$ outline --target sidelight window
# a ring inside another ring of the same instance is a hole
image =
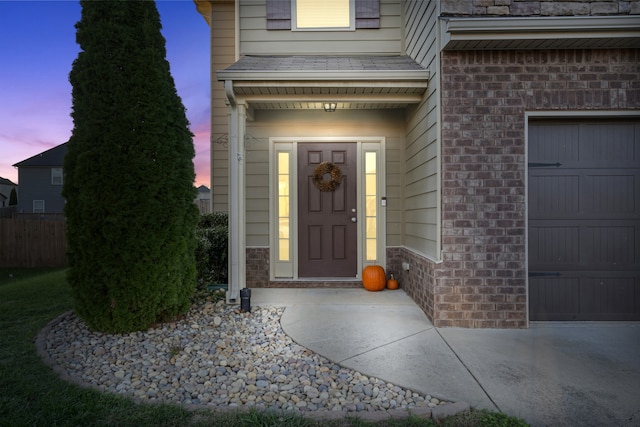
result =
[[[290,152],[279,152],[277,156],[277,168],[278,196],[277,200],[278,206],[278,222],[277,226],[278,246],[277,252],[279,261],[291,261],[291,237],[290,230],[291,226],[290,207],[290,196],[291,198],[290,185],[291,180],[290,173]]]
[[[377,259],[377,226],[378,222],[377,203],[378,196],[377,173],[377,152],[365,152],[365,243],[365,259],[368,261]]]

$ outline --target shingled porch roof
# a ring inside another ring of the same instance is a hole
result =
[[[427,87],[430,75],[429,71],[407,56],[296,56],[245,56],[226,69],[217,72],[218,80],[233,83],[227,84],[228,90],[231,85],[234,96],[243,98],[255,109],[320,109],[322,102],[329,101],[337,102],[340,109],[355,108],[404,108],[408,104],[420,102]]]

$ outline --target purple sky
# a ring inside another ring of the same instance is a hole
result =
[[[73,124],[71,117],[71,87],[68,76],[79,49],[75,41],[75,25],[80,18],[81,9],[78,1],[58,1],[0,0],[0,176],[18,184],[18,174],[14,164],[67,141],[71,135]],[[209,96],[209,29],[203,17],[199,15],[192,0],[160,0],[156,2],[161,17],[168,58],[177,90],[187,111],[196,150],[196,185],[210,185],[209,158],[210,101]]]

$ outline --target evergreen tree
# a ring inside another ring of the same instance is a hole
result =
[[[65,180],[63,190],[68,229],[68,279],[73,291],[76,311],[92,329],[115,333],[141,330],[187,311],[190,297],[196,285],[195,250],[195,228],[198,218],[195,197],[193,157],[195,153],[184,106],[177,93],[166,57],[165,41],[161,33],[160,16],[153,1],[83,1],[81,19],[76,25],[76,38],[81,50],[71,69],[73,130],[65,160]]]
[[[17,205],[17,194],[16,189],[14,186],[11,190],[9,200],[9,206],[12,206]]]

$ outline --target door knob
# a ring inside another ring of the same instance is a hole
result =
[[[356,217],[352,217],[351,220],[351,222],[355,223],[357,222],[357,218]]]

